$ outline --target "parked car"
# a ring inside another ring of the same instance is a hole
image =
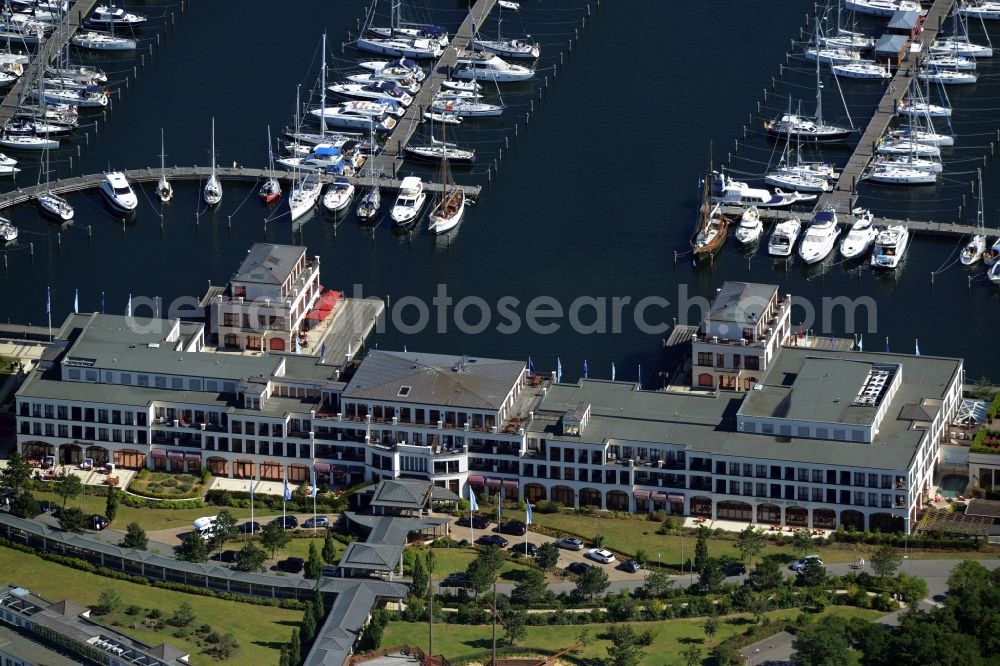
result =
[[[824,564],[818,555],[808,555],[792,563],[789,568],[793,571],[801,571],[809,561],[815,561],[821,566]]]
[[[566,570],[572,573],[577,575],[581,575],[593,566],[586,563],[580,562],[573,562],[566,567]]]
[[[535,544],[528,542],[520,542],[520,541],[511,546],[510,550],[520,553],[527,556],[534,557],[537,552],[537,547]]]
[[[52,512],[56,509],[56,505],[54,505],[51,501],[47,500],[40,500],[38,503],[41,510],[43,514]]]
[[[259,533],[263,529],[260,523],[255,521],[248,521],[237,525],[237,533],[242,535]]]
[[[628,573],[636,573],[643,568],[641,564],[636,560],[632,558],[621,563],[622,564],[618,567],[622,570]]]
[[[281,517],[279,516],[270,522],[277,523],[283,526],[285,530],[292,529],[298,527],[298,519],[294,516],[287,516]]]
[[[555,544],[557,547],[569,550],[578,551],[583,550],[584,544],[581,539],[573,537],[566,537],[557,540]]]
[[[454,572],[445,577],[441,584],[446,587],[464,587],[467,583],[465,572]]]
[[[611,552],[605,549],[593,548],[587,551],[585,555],[588,558],[604,564],[609,564],[615,561],[616,559],[615,555]]]
[[[300,573],[304,568],[304,560],[299,557],[288,557],[288,558],[277,563],[277,570],[289,573]]]
[[[467,527],[471,527],[475,529],[485,529],[491,524],[487,517],[475,515],[476,516],[463,516],[456,521],[456,526]]]
[[[89,518],[89,525],[91,530],[97,531],[101,531],[109,526],[110,522],[106,517],[100,514],[92,514]]]
[[[499,531],[505,534],[517,536],[523,536],[527,534],[527,526],[522,521],[512,520],[504,523],[499,526]]]
[[[504,538],[498,535],[489,534],[479,537],[475,543],[486,546],[496,546],[500,548],[506,548],[510,543]]]
[[[328,516],[317,516],[308,519],[302,523],[302,527],[310,529],[313,528],[328,528],[330,523]]]
[[[321,575],[324,577],[339,577],[338,567],[334,565],[324,565],[321,570]]]
[[[236,563],[238,555],[238,551],[234,550],[223,550],[211,558],[224,563]]]
[[[723,565],[723,570],[726,576],[734,576],[745,575],[747,572],[747,568],[743,563],[737,562],[731,562]]]

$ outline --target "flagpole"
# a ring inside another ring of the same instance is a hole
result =
[[[254,513],[254,484],[255,479],[251,476],[250,483],[250,493],[251,523],[250,530],[253,531]],[[245,537],[246,540],[246,534]]]

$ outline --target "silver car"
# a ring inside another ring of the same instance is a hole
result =
[[[583,550],[584,544],[581,539],[573,537],[566,537],[557,540],[555,544],[557,547],[569,550],[578,551]]]

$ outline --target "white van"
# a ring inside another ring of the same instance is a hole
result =
[[[209,517],[201,517],[193,521],[194,529],[201,535],[203,539],[207,540],[211,538],[217,516],[211,516]]]

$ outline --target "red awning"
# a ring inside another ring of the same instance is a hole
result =
[[[666,494],[661,492],[654,492],[650,495],[654,501],[662,501],[666,499]]]
[[[200,461],[202,457],[200,453],[184,453],[183,455],[185,460],[190,461]]]
[[[678,494],[668,494],[667,499],[671,502],[677,502],[684,503],[685,499],[684,495]]]
[[[504,488],[513,490],[517,490],[519,486],[518,480],[512,479],[505,479],[501,481]]]
[[[318,300],[316,305],[315,310],[320,311],[331,311],[339,299],[343,296],[342,292],[330,290],[322,294]]]
[[[306,315],[306,319],[309,320],[322,321],[332,313],[328,310],[312,310]]]
[[[489,487],[500,487],[501,483],[501,479],[491,478],[486,479],[486,485]]]
[[[633,494],[636,499],[645,499],[650,497],[650,491],[646,490],[635,490]]]
[[[485,485],[485,477],[480,475],[468,475],[468,483],[474,485]]]
[[[150,452],[153,457],[166,457],[166,453],[164,450],[158,449],[152,449]]]
[[[314,465],[315,470],[318,472],[329,472],[331,467],[329,463],[316,462]]]
[[[170,459],[183,460],[184,456],[184,453],[179,451],[168,451],[166,456]]]

